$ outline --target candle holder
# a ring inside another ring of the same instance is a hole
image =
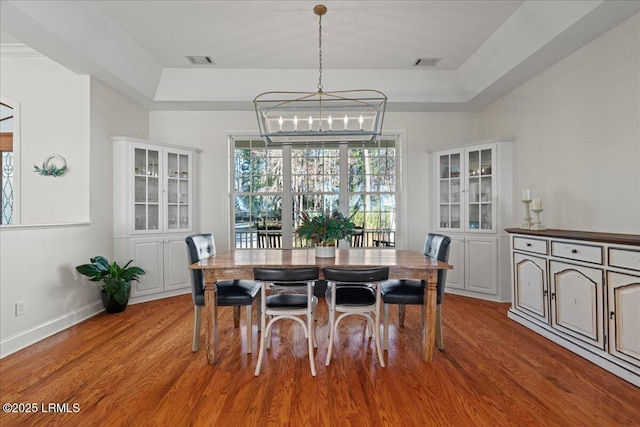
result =
[[[532,226],[532,218],[530,212],[530,205],[532,201],[532,200],[528,199],[530,200],[522,200],[522,203],[526,204],[525,205],[525,215],[524,220],[521,226],[522,229],[530,229]]]
[[[540,208],[534,209],[536,208],[533,208],[531,209],[534,213],[535,219],[534,217],[533,223],[530,228],[530,229],[535,230],[546,230],[546,226],[545,228],[541,223],[540,214],[544,209]]]

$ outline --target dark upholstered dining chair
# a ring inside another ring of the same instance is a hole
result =
[[[382,297],[384,304],[384,348],[388,349],[389,309],[389,304],[398,304],[399,319],[398,323],[400,327],[404,327],[406,305],[422,305],[422,335],[425,340],[426,328],[426,304],[424,300],[425,281],[402,279],[397,280],[389,280],[382,285]],[[424,249],[424,254],[443,262],[448,262],[450,238],[442,234],[429,233],[426,238]],[[439,268],[437,283],[436,328],[436,345],[441,350],[445,349],[442,333],[441,306],[443,301],[447,270]]]
[[[319,267],[301,267],[297,268],[254,268],[254,279],[261,283],[261,336],[259,354],[254,376],[259,375],[265,350],[270,347],[271,329],[276,320],[289,319],[296,321],[302,326],[308,342],[309,359],[312,376],[316,375],[314,356],[315,338],[314,333],[314,319],[315,307],[318,301],[313,292],[315,283],[319,276]],[[278,293],[266,295],[266,287],[277,283]],[[301,284],[305,286],[305,293],[289,293],[288,290],[299,291]]]
[[[246,280],[222,280],[217,282],[217,306],[234,306],[234,327],[239,328],[240,308],[246,305],[246,328],[247,352],[252,353],[252,312],[251,308],[254,300],[259,297],[260,285],[254,281]],[[192,294],[194,306],[194,322],[192,351],[197,352],[199,347],[201,318],[201,309],[205,305],[204,292],[204,270],[191,269],[191,276]],[[199,234],[186,237],[186,241],[189,261],[191,264],[216,254],[214,239],[212,234]]]
[[[327,283],[326,300],[329,306],[329,323],[330,333],[328,350],[324,366],[329,366],[331,358],[335,335],[341,320],[350,315],[357,315],[367,318],[367,328],[370,332],[370,336],[376,340],[376,347],[381,367],[385,366],[379,331],[380,322],[379,318],[381,295],[380,286],[382,282],[388,279],[389,273],[389,267],[375,267],[377,268],[355,269],[323,268],[324,276]]]

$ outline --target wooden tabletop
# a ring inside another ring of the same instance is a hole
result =
[[[320,267],[363,268],[382,266],[389,266],[390,270],[400,268],[404,271],[419,271],[441,269],[453,269],[451,265],[434,259],[415,251],[384,248],[354,248],[350,249],[336,249],[336,258],[316,258],[314,249],[262,249],[234,250],[223,252],[195,263],[189,267],[193,269],[215,270],[220,269],[256,267],[295,267],[316,266]]]

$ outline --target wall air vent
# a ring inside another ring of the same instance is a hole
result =
[[[413,65],[415,67],[434,67],[440,62],[442,58],[432,57],[428,57],[430,58],[417,58]]]
[[[186,56],[187,60],[193,65],[215,65],[215,64],[211,58],[207,56]]]

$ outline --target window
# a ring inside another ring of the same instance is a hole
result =
[[[1,205],[0,224],[12,224],[17,223],[17,215],[15,171],[16,159],[14,152],[14,145],[18,145],[14,140],[14,132],[16,120],[16,110],[3,97],[0,103],[0,153],[1,157],[0,182],[0,201]]]
[[[358,229],[358,238],[351,241],[358,246],[395,246],[396,224],[396,144],[394,139],[385,139],[374,145],[327,144],[323,146],[300,145],[277,147],[267,147],[263,140],[234,139],[233,200],[232,214],[236,248],[275,247],[301,247],[308,244],[295,236],[295,229],[302,210],[312,215],[322,212],[340,211],[351,216]]]

